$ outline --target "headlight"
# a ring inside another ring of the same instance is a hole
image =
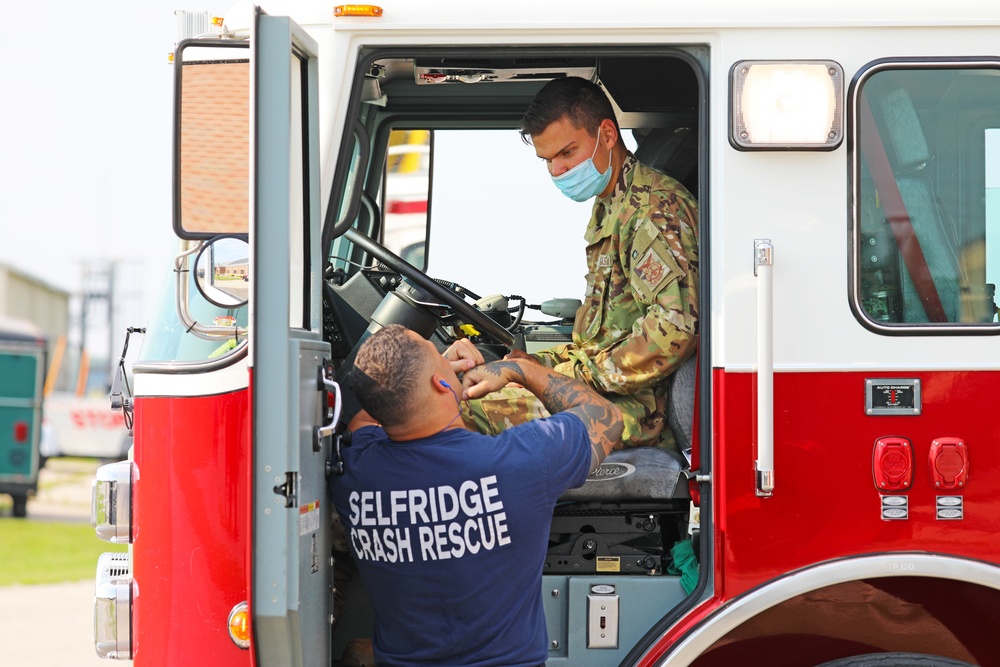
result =
[[[132,515],[132,501],[134,489],[134,481],[138,479],[138,468],[132,461],[122,461],[101,466],[97,471],[92,490],[92,503],[91,522],[100,538],[113,543],[131,543],[134,538]]]
[[[731,69],[731,143],[739,150],[832,150],[840,144],[843,136],[843,69],[834,61],[740,61]]]
[[[117,553],[104,553],[99,558],[96,579],[94,618],[94,634],[95,648],[99,657],[113,659],[130,660],[133,654],[132,637],[132,617],[133,601],[137,594],[135,583],[131,576],[131,562],[129,554]]]

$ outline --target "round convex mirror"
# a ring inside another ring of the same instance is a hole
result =
[[[235,308],[247,303],[249,292],[249,243],[239,236],[219,236],[204,244],[196,256],[195,265],[195,282],[200,292],[210,303],[223,308]]]

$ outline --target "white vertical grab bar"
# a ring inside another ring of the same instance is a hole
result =
[[[774,487],[774,455],[773,344],[773,246],[769,239],[754,239],[754,274],[757,280],[757,435],[755,468],[756,476],[756,496],[771,497]]]

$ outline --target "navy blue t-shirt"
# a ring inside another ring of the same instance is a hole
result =
[[[356,430],[351,446],[343,451],[345,474],[332,480],[333,503],[341,516],[354,557],[375,609],[374,656],[379,667],[451,667],[534,666],[546,662],[548,651],[541,593],[541,580],[553,507],[564,491],[584,484],[591,460],[590,440],[582,421],[575,414],[562,413],[511,428],[495,437],[460,429],[447,430],[427,438],[404,442],[390,441],[381,428],[370,426]]]

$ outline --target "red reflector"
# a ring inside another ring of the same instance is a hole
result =
[[[27,442],[29,430],[28,422],[20,421],[14,423],[14,441],[20,443]]]
[[[388,207],[388,213],[397,214],[427,213],[427,199],[422,200],[407,201],[395,200],[389,203]]]
[[[966,445],[962,439],[947,437],[933,440],[931,446],[929,456],[929,463],[935,488],[940,489],[959,489],[964,488],[968,475],[968,457]]]
[[[908,489],[912,481],[913,460],[911,443],[907,439],[899,437],[886,437],[876,439],[873,456],[873,474],[876,487],[881,491],[898,491]]]

